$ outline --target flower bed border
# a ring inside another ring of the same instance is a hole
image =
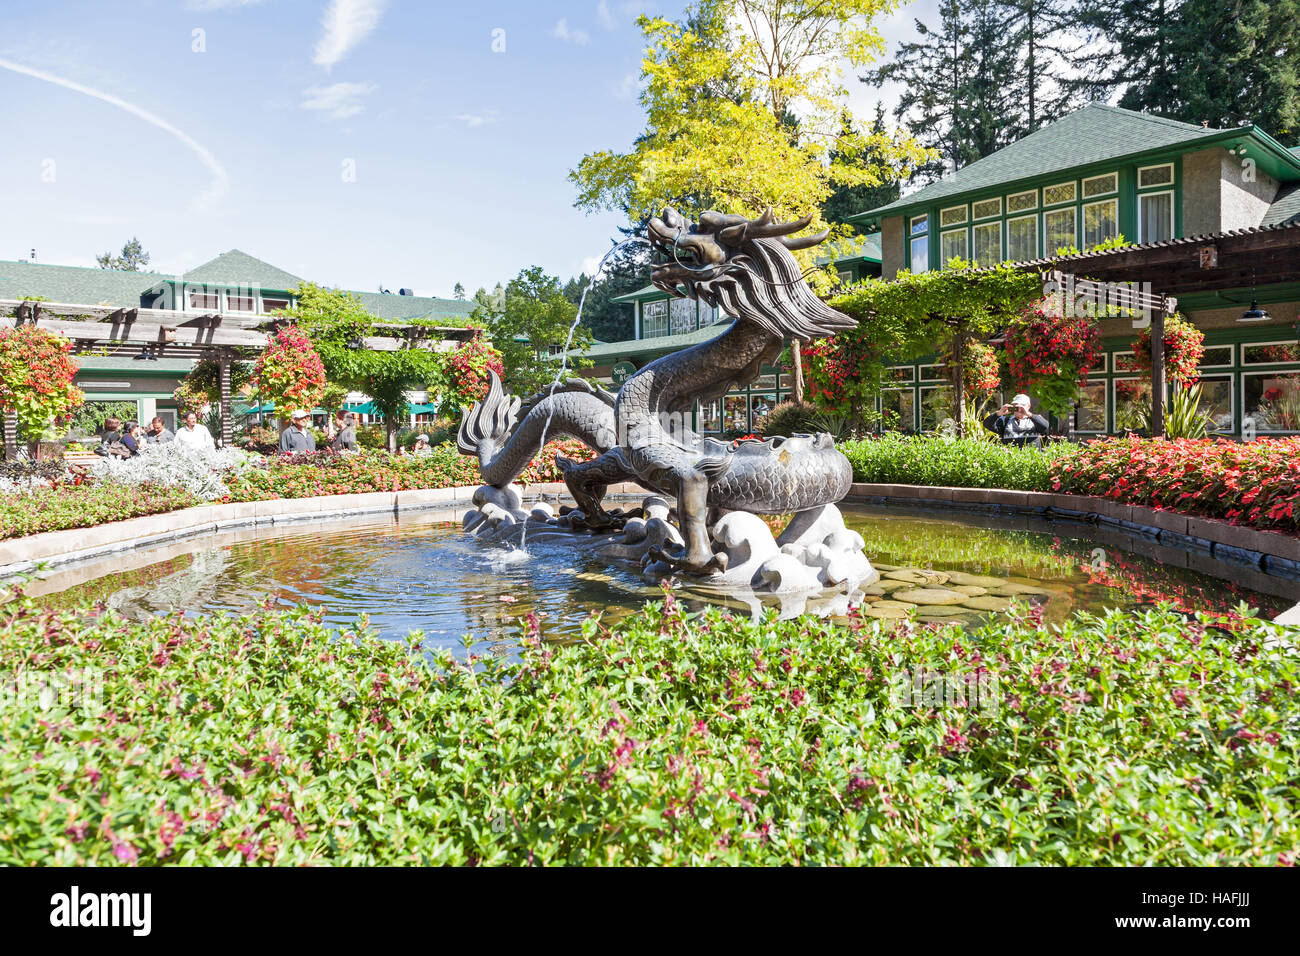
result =
[[[846,500],[877,504],[904,504],[960,510],[1026,515],[1040,518],[1076,521],[1116,528],[1130,534],[1155,540],[1180,551],[1205,554],[1219,561],[1249,567],[1275,577],[1300,581],[1300,537],[1231,523],[1227,521],[1118,502],[1100,497],[1046,492],[888,484],[854,483]]]
[[[298,520],[368,514],[395,513],[470,505],[478,485],[443,488],[361,493],[303,498],[284,498],[220,504],[210,504],[121,520],[89,527],[48,532],[0,541],[0,575],[12,575],[32,570],[39,563],[54,566],[177,539],[253,525],[283,523]],[[568,490],[561,481],[527,485],[525,496],[566,495]],[[610,495],[644,495],[653,493],[633,483],[610,485]]]

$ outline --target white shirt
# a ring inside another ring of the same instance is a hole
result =
[[[187,425],[182,425],[177,431],[174,439],[175,443],[190,449],[214,449],[215,445],[210,431],[204,426],[197,424],[192,429]]]

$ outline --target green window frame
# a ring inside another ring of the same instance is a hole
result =
[[[669,335],[669,303],[667,299],[646,302],[642,303],[641,330],[641,339],[647,339]]]
[[[968,230],[964,227],[962,228],[941,233],[941,247],[940,251],[941,265],[946,266],[949,261],[955,257],[968,260]]]
[[[1082,180],[1082,197],[1087,200],[1102,196],[1107,196],[1118,192],[1118,172],[1113,172],[1086,178]]]
[[[1083,204],[1083,249],[1089,249],[1119,235],[1119,209],[1118,198]]]
[[[1175,192],[1171,189],[1140,192],[1137,197],[1137,242],[1142,243],[1162,242],[1174,238],[1175,222]],[[1158,201],[1167,198],[1167,209],[1162,212],[1158,210]]]
[[[1172,187],[1175,181],[1174,166],[1171,162],[1151,166],[1139,167],[1137,171],[1137,188],[1140,190]],[[1167,175],[1161,175],[1146,177],[1147,173],[1167,173]]]
[[[1007,219],[1007,260],[1014,262],[1031,260],[1040,256],[1038,238],[1038,217],[1035,213],[1025,216]]]
[[[977,201],[972,204],[972,219],[977,220],[985,219],[1002,216],[1002,199],[1001,196]]]
[[[914,273],[929,271],[929,254],[928,215],[913,216],[909,221],[909,233],[910,237],[908,247],[909,254],[908,265],[910,270]]]
[[[985,267],[994,265],[1002,260],[1002,224],[1001,219],[989,222],[976,224],[972,229],[972,259],[980,266]]]
[[[1078,241],[1077,228],[1078,219],[1076,206],[1072,205],[1058,209],[1048,210],[1043,212],[1044,255],[1053,255],[1056,249],[1065,246],[1077,246]]]

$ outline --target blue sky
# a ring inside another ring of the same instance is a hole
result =
[[[93,266],[93,256],[137,234],[160,272],[176,273],[234,247],[317,282],[362,290],[413,288],[420,295],[448,295],[458,280],[472,293],[536,263],[565,279],[596,260],[617,234],[618,216],[577,211],[566,174],[584,154],[598,148],[625,149],[643,127],[636,94],[642,40],[634,19],[641,10],[677,16],[684,2],[624,0],[482,0],[478,3],[400,0],[6,0],[0,10],[0,100],[7,145],[0,158],[0,259],[26,258],[34,247],[40,262]],[[883,24],[887,38],[909,34],[912,17],[932,9],[936,0],[921,0]],[[855,88],[854,103],[866,112],[875,96]]]

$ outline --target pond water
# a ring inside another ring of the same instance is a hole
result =
[[[534,620],[548,639],[573,638],[593,610],[612,622],[662,595],[661,589],[642,580],[634,567],[612,567],[590,552],[590,540],[530,543],[527,561],[501,561],[502,553],[461,533],[456,514],[443,512],[347,519],[247,529],[144,549],[58,570],[28,585],[28,593],[49,606],[68,606],[86,599],[101,600],[125,615],[138,616],[184,609],[188,614],[254,610],[264,604],[320,606],[330,624],[350,624],[363,613],[382,636],[395,639],[420,630],[426,647],[460,647],[465,634],[498,653],[508,653]],[[869,589],[867,612],[889,618],[921,590],[963,588],[972,601],[917,607],[921,618],[974,622],[995,613],[1011,594],[1040,607],[1047,622],[1060,621],[1076,610],[1130,609],[1168,599],[1188,610],[1227,611],[1244,601],[1268,618],[1294,604],[1300,584],[1241,573],[1229,581],[1162,561],[1161,549],[1146,545],[1149,556],[1133,553],[1142,543],[1098,538],[1096,530],[1019,518],[954,517],[845,504],[845,521],[865,538],[868,557],[884,569],[881,584]],[[678,593],[693,608],[710,601],[753,610],[741,600]]]

